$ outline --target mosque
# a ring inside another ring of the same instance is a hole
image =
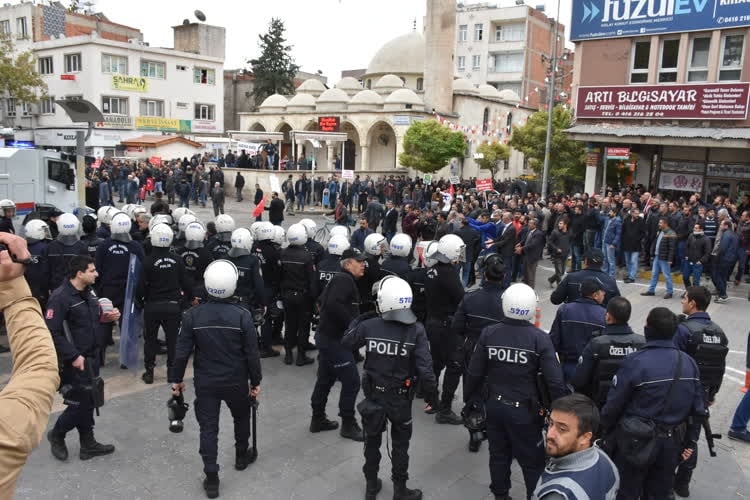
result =
[[[424,35],[415,31],[398,37],[386,43],[373,56],[361,81],[351,77],[342,78],[333,88],[327,89],[319,80],[311,79],[301,83],[294,96],[270,95],[259,107],[258,112],[240,113],[240,140],[257,141],[269,137],[278,143],[281,158],[313,158],[319,170],[330,171],[337,156],[342,162],[342,168],[357,173],[416,174],[398,164],[404,135],[411,124],[418,120],[436,119],[451,129],[463,131],[467,140],[467,150],[464,159],[455,159],[436,176],[489,177],[489,171],[481,171],[474,161],[477,147],[486,142],[508,142],[514,126],[523,125],[534,110],[523,105],[519,96],[511,90],[499,91],[491,85],[475,86],[466,79],[454,78],[455,68],[453,59],[456,31],[456,0],[428,1]],[[501,179],[530,173],[520,152],[512,151],[511,156],[496,176]]]

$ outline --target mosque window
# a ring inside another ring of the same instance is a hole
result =
[[[424,90],[423,86],[424,88],[423,78],[417,78],[416,83],[416,90],[418,91],[422,91]]]
[[[372,85],[372,81],[371,79],[367,79],[366,83],[366,87],[367,89],[371,89]]]
[[[484,111],[483,120],[482,135],[487,135],[489,124],[489,108],[485,108]]]

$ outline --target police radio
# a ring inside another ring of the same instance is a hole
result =
[[[178,395],[173,395],[167,402],[169,425],[169,430],[174,433],[181,433],[184,427],[183,422],[190,405],[185,402],[182,391],[180,391]]]

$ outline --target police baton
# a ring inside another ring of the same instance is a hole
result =
[[[252,447],[253,451],[253,455],[257,457],[257,433],[256,431],[257,427],[256,423],[257,419],[257,409],[259,404],[256,397],[250,396],[251,417]]]

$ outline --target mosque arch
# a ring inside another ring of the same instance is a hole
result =
[[[367,170],[391,171],[396,169],[397,164],[397,145],[398,138],[391,124],[385,121],[380,120],[372,124],[368,131],[367,139],[368,155]]]
[[[341,123],[340,131],[347,134],[347,141],[339,146],[344,149],[343,160],[343,168],[349,170],[362,170],[361,157],[361,134],[359,128],[351,121],[346,120]]]
[[[266,130],[265,126],[261,123],[259,122],[255,122],[249,127],[249,131],[261,132],[265,132]]]

